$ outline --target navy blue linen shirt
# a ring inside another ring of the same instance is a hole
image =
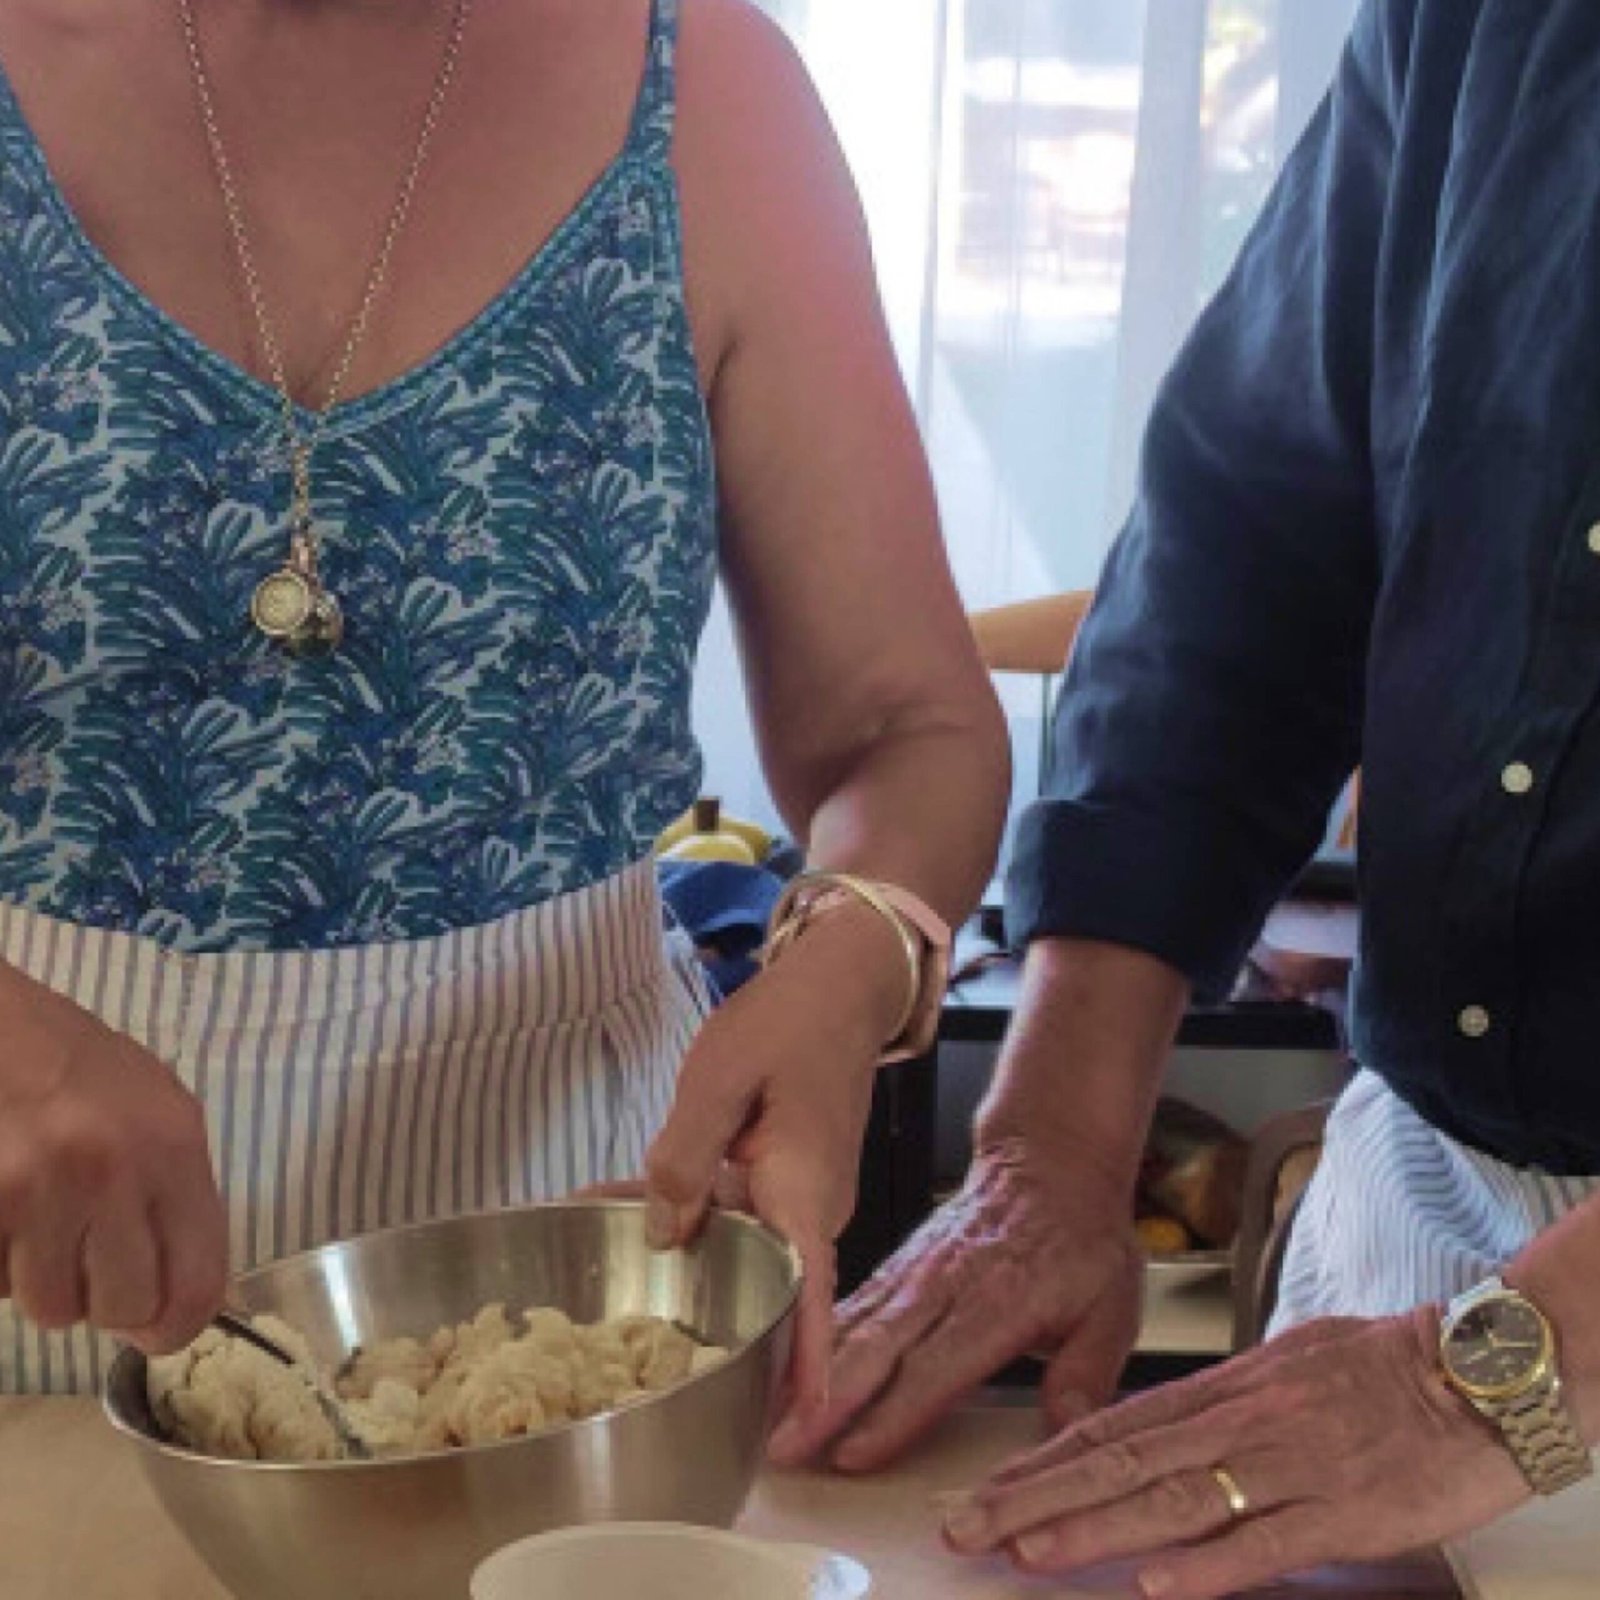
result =
[[[1359,850],[1363,929],[1352,1013],[1355,1052],[1433,1123],[1495,1155],[1558,1172],[1600,1171],[1600,0],[1368,0],[1329,98],[1295,154],[1224,290],[1205,313],[1165,384],[1147,434],[1139,502],[1111,557],[1060,701],[1058,759],[1044,799],[1024,818],[1007,895],[1014,935],[1095,937],[1152,952],[1212,991],[1229,981],[1273,902],[1315,848],[1340,785],[1358,762],[1363,772]]]

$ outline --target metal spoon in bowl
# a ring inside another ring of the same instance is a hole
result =
[[[226,1309],[218,1311],[212,1319],[213,1326],[226,1335],[241,1339],[277,1362],[298,1372],[303,1376],[312,1395],[334,1432],[342,1454],[346,1459],[369,1460],[372,1456],[371,1449],[361,1437],[338,1401],[313,1374],[306,1372],[294,1355],[255,1327],[245,1315]]]

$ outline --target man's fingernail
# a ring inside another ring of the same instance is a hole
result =
[[[992,1542],[992,1522],[987,1512],[970,1493],[949,1496],[944,1506],[944,1529],[951,1542],[961,1548],[974,1550],[985,1548]]]
[[[780,1423],[769,1439],[769,1453],[777,1457],[786,1457],[796,1452],[801,1441],[801,1429],[797,1422],[791,1418]]]
[[[663,1251],[672,1249],[678,1242],[678,1212],[671,1203],[659,1196],[652,1196],[647,1200],[645,1216],[645,1230],[648,1245],[654,1250]]]
[[[1061,1426],[1071,1426],[1087,1417],[1093,1408],[1087,1396],[1075,1390],[1069,1390],[1056,1395],[1054,1406],[1057,1420]]]
[[[1172,1573],[1166,1569],[1154,1568],[1140,1575],[1138,1580],[1141,1590],[1148,1600],[1157,1600],[1172,1593],[1175,1587],[1175,1579]]]
[[[1018,1539],[1016,1545],[1017,1553],[1024,1562],[1034,1566],[1043,1565],[1051,1559],[1055,1548],[1054,1536],[1048,1532],[1041,1531],[1027,1534]]]

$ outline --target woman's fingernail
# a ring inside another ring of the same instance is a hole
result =
[[[678,1212],[672,1204],[659,1196],[651,1196],[647,1201],[645,1215],[645,1229],[647,1242],[650,1248],[659,1251],[671,1250],[676,1244],[678,1237]]]
[[[824,1378],[818,1388],[802,1395],[797,1395],[791,1407],[791,1417],[795,1422],[810,1427],[820,1423],[830,1410],[832,1399],[830,1379]]]
[[[1138,1581],[1141,1589],[1147,1600],[1157,1600],[1174,1592],[1175,1580],[1172,1574],[1165,1569],[1155,1568],[1141,1574]]]
[[[1054,1552],[1055,1544],[1054,1536],[1048,1532],[1034,1532],[1022,1536],[1016,1543],[1017,1552],[1022,1561],[1032,1566],[1042,1565],[1050,1560]]]

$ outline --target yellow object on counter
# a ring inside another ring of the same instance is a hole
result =
[[[691,861],[728,861],[747,865],[756,864],[767,856],[773,845],[771,837],[757,825],[726,816],[722,811],[720,801],[714,798],[698,800],[693,807],[662,833],[656,844],[656,854],[663,859]]]
[[[1163,1216],[1147,1216],[1137,1219],[1135,1227],[1142,1248],[1150,1255],[1165,1255],[1183,1253],[1194,1248],[1193,1238],[1183,1224],[1174,1219]]]

